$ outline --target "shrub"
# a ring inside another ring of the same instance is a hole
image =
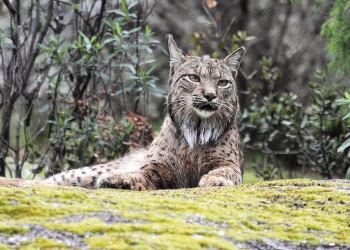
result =
[[[130,147],[141,145],[147,146],[152,138],[151,128],[148,120],[136,115],[137,111],[146,118],[148,114],[149,95],[161,96],[165,95],[156,85],[157,78],[153,74],[154,67],[150,66],[153,62],[153,47],[160,45],[157,40],[152,39],[152,30],[145,24],[144,19],[148,14],[147,10],[148,2],[134,1],[93,1],[89,3],[76,4],[50,1],[42,6],[32,4],[28,17],[29,26],[43,20],[45,24],[36,28],[40,31],[45,28],[45,32],[40,32],[40,39],[35,39],[35,29],[27,29],[18,23],[15,17],[11,19],[11,25],[18,28],[2,31],[1,43],[21,47],[22,51],[12,50],[13,57],[1,55],[2,65],[10,65],[16,67],[19,75],[25,75],[18,71],[20,67],[5,61],[9,58],[21,57],[23,52],[30,52],[31,46],[38,46],[34,53],[28,56],[33,59],[34,68],[24,72],[29,75],[16,84],[15,79],[6,78],[10,86],[19,86],[9,98],[9,106],[0,106],[3,112],[8,115],[2,118],[9,123],[3,123],[1,133],[15,134],[15,141],[10,143],[10,137],[3,137],[0,147],[0,175],[5,175],[4,167],[11,171],[8,160],[12,157],[15,167],[15,176],[20,178],[24,164],[28,162],[35,166],[33,172],[37,173],[44,169],[47,175],[64,170],[115,158],[126,152]],[[13,110],[17,106],[19,115],[15,130],[10,130]],[[10,74],[15,68],[2,68],[5,76]],[[63,13],[74,16],[66,25]],[[22,37],[24,42],[16,45],[15,37]],[[25,58],[21,58],[20,62],[25,62]],[[42,16],[35,16],[40,12]],[[126,112],[129,108],[132,112]]]
[[[305,174],[306,169],[311,169],[320,174],[322,178],[330,178],[344,177],[350,162],[349,158],[344,156],[338,149],[343,142],[346,132],[347,125],[340,119],[348,112],[336,103],[337,95],[335,90],[325,84],[327,80],[324,73],[320,71],[316,75],[319,82],[309,84],[311,92],[310,104],[306,107],[299,103],[295,94],[291,93],[275,93],[270,91],[268,95],[259,100],[261,88],[253,86],[247,94],[251,101],[251,105],[242,112],[241,131],[245,148],[256,151],[264,155],[265,160],[260,163],[252,163],[257,175],[267,180],[275,178],[284,178],[282,174],[282,168],[289,169],[302,166],[302,173]],[[275,83],[277,69],[271,67],[270,60],[265,58],[261,62],[262,68],[259,75],[269,90]]]

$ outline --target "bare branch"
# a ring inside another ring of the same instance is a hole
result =
[[[34,21],[34,27],[32,33],[31,31],[32,36],[29,48],[28,55],[29,56],[31,56],[33,53],[34,45],[37,37],[38,27],[39,29],[40,17],[40,0],[37,0],[36,3],[36,17]],[[26,79],[28,78],[23,78]]]
[[[218,25],[216,21],[210,12],[206,5],[204,1],[202,3],[202,7],[205,12],[209,18],[214,28],[215,32],[215,36],[218,37],[219,37],[218,29]]]
[[[10,0],[3,0],[4,3],[8,9],[10,11],[11,15],[15,15],[18,14],[17,8],[16,10],[9,1]]]
[[[48,3],[47,13],[46,17],[46,21],[39,35],[36,45],[42,43],[44,38],[46,35],[52,18],[53,8],[53,4],[54,0],[49,0]],[[30,57],[27,63],[27,65],[26,69],[24,73],[24,79],[28,79],[30,74],[30,72],[34,64],[34,62],[36,58],[39,53],[39,49],[40,48],[36,47],[33,53],[30,53]]]
[[[93,29],[95,30],[93,31],[99,30],[100,25],[103,18],[103,16],[105,12],[106,2],[107,2],[106,0],[102,0],[100,12],[99,11],[98,17],[96,21]]]
[[[233,16],[230,21],[229,25],[228,25],[222,38],[222,41],[226,41],[225,40],[233,24],[236,19],[236,18],[237,17]]]

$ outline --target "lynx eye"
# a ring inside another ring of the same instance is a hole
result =
[[[229,83],[229,81],[227,80],[219,80],[217,84],[219,87],[226,87]]]
[[[200,82],[200,77],[196,75],[188,75],[188,79],[193,82]]]

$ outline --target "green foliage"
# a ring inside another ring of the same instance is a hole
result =
[[[136,115],[136,111],[147,117],[149,95],[164,96],[163,92],[156,85],[157,79],[153,73],[153,50],[160,42],[152,39],[153,33],[149,26],[144,23],[150,6],[147,1],[120,1],[94,1],[83,4],[76,4],[58,1],[19,3],[13,8],[14,3],[6,2],[7,12],[9,22],[8,27],[0,30],[0,51],[1,73],[6,83],[0,89],[2,100],[0,106],[1,116],[0,167],[0,175],[5,177],[6,171],[12,177],[22,178],[22,168],[29,163],[33,168],[34,175],[45,170],[46,175],[72,168],[117,158],[131,147],[143,145],[147,146],[153,136],[147,119]],[[63,13],[71,13],[69,19],[63,19]],[[61,20],[73,20],[65,23]]]
[[[344,177],[350,161],[339,149],[346,134],[346,128],[349,123],[342,122],[342,118],[349,111],[336,104],[337,95],[334,89],[326,85],[327,78],[323,72],[317,72],[316,76],[319,82],[309,84],[311,91],[310,105],[305,108],[298,100],[296,95],[292,93],[276,93],[272,91],[275,84],[280,75],[279,69],[271,67],[271,60],[265,59],[260,61],[262,68],[258,74],[263,83],[261,87],[257,84],[253,85],[246,94],[251,101],[250,106],[242,112],[241,131],[245,148],[265,154],[265,159],[263,163],[253,164],[256,174],[266,180],[270,180],[274,178],[282,178],[282,167],[291,168],[302,166],[304,172],[308,168],[318,173],[324,178],[332,178],[336,176]],[[268,93],[262,99],[263,93]],[[265,92],[264,87],[270,91]]]
[[[350,2],[347,0],[336,0],[332,2],[332,7],[328,17],[323,24],[321,31],[321,35],[326,36],[328,44],[327,48],[333,57],[329,64],[330,68],[334,70],[338,76],[343,75],[350,70],[350,31]],[[326,2],[323,0],[314,0],[315,6],[315,12],[317,15],[317,9],[320,2]],[[302,0],[288,0],[294,4],[300,4]],[[282,3],[286,1],[281,0]]]
[[[334,57],[329,65],[340,75],[345,74],[350,68],[350,29],[350,2],[347,0],[337,0],[333,2],[333,6],[328,18],[323,25],[321,34],[327,36],[328,45],[328,49]]]
[[[306,117],[311,127],[314,126],[313,130],[316,143],[309,148],[314,158],[311,162],[318,167],[316,167],[323,177],[329,178],[331,174],[324,174],[327,172],[336,172],[340,171],[343,177],[346,171],[346,178],[350,178],[350,169],[348,160],[350,152],[349,150],[350,144],[350,134],[348,130],[346,134],[346,128],[349,124],[350,111],[348,111],[350,107],[350,98],[348,92],[345,91],[344,97],[339,96],[334,89],[325,86],[325,74],[319,71],[317,75],[322,84],[309,83],[309,85],[313,92],[312,99],[312,104]],[[322,26],[321,35],[326,36],[328,44],[328,50],[333,57],[329,65],[336,73],[339,76],[346,74],[350,68],[350,11],[350,2],[346,0],[337,0],[332,2],[332,7],[328,17]],[[315,0],[315,10],[317,11],[318,4],[323,0]],[[290,1],[294,3],[298,3],[301,1]]]
[[[344,93],[344,97],[336,100],[337,104],[343,106],[346,110],[342,118],[343,122],[347,125],[347,132],[342,143],[338,148],[337,151],[338,153],[342,153],[348,157],[349,157],[350,153],[350,132],[348,126],[349,128],[350,120],[350,95],[346,90]],[[350,179],[350,166],[348,166],[348,167],[345,178],[348,179]]]
[[[246,41],[252,40],[256,38],[253,36],[247,36],[247,34],[245,30],[241,31],[240,29],[238,32],[237,30],[237,34],[233,34],[232,36],[231,43],[231,50],[233,51],[237,49]]]
[[[347,92],[345,92],[344,95],[346,97],[338,99],[335,101],[340,105],[346,106],[347,110],[350,110],[350,94]],[[350,133],[347,133],[346,135],[346,139],[338,149],[338,152],[342,152],[346,149],[350,147]],[[349,111],[341,118],[349,124],[350,122],[350,111]]]
[[[219,56],[226,56],[227,52],[231,52],[241,47],[244,42],[250,40],[255,39],[255,37],[251,36],[247,36],[247,35],[246,31],[242,31],[238,30],[236,34],[234,34],[230,37],[226,36],[223,38],[216,41],[217,50],[212,53],[211,56],[213,58],[218,58],[219,54],[223,54]],[[191,56],[192,55],[200,56],[202,48],[201,43],[205,43],[206,37],[207,36],[203,33],[195,32],[189,36],[189,39],[192,44],[195,45],[195,50],[188,51]]]
[[[280,168],[278,168],[272,164],[268,164],[267,162],[268,158],[268,154],[265,154],[263,163],[258,162],[254,162],[252,166],[254,170],[255,174],[255,176],[261,178],[265,181],[269,181],[274,180],[279,178],[279,173],[278,175],[279,169]]]
[[[309,85],[313,93],[311,97],[312,105],[306,112],[308,126],[307,127],[313,136],[313,142],[309,143],[307,149],[309,151],[310,163],[321,176],[325,178],[332,178],[333,174],[337,176],[345,177],[346,169],[350,162],[348,157],[344,157],[343,153],[338,151],[339,146],[342,144],[346,131],[347,124],[342,122],[342,118],[347,110],[340,107],[336,102],[338,96],[335,90],[325,84],[326,79],[324,74],[319,74],[318,76],[320,83],[310,83]]]
[[[149,66],[154,63],[152,47],[160,42],[151,38],[153,34],[150,28],[142,23],[144,12],[138,0],[127,3],[122,0],[119,9],[109,9],[102,14],[104,18],[100,20],[101,26],[98,33],[90,32],[86,27],[92,26],[91,19],[88,23],[88,12],[84,20],[87,26],[82,26],[73,37],[77,38],[70,40],[63,39],[58,35],[51,34],[48,44],[39,44],[40,50],[45,53],[45,64],[40,73],[46,78],[47,86],[46,95],[49,102],[43,105],[39,111],[41,113],[50,113],[46,131],[50,142],[48,146],[30,143],[29,162],[38,166],[32,171],[37,174],[47,166],[45,173],[49,175],[69,169],[115,159],[125,153],[134,144],[143,144],[144,133],[150,133],[150,130],[142,131],[141,141],[132,144],[127,142],[134,131],[134,123],[129,119],[120,119],[122,112],[130,108],[134,110],[142,109],[146,116],[149,95],[164,96],[164,92],[156,86],[157,78],[153,75],[154,67]],[[75,12],[84,15],[84,11],[81,6],[71,5]],[[145,103],[140,109],[139,105],[141,102]],[[115,122],[118,117],[120,122]]]
[[[330,67],[339,75],[344,75],[350,68],[350,42],[349,44],[350,36],[350,11],[349,13],[350,6],[350,2],[347,0],[336,0],[333,1],[331,10],[328,17],[325,21],[322,26],[321,35],[327,36],[328,45],[328,49],[333,57],[330,63]],[[317,9],[320,2],[324,2],[324,0],[314,0],[315,6],[315,13],[317,13]],[[294,4],[300,4],[302,0],[288,0]],[[281,0],[281,2],[286,2],[283,0]]]
[[[80,103],[80,108],[86,111],[83,122],[79,122],[79,120],[74,118],[73,104],[61,105],[53,120],[49,120],[50,132],[49,142],[51,147],[57,150],[57,157],[46,169],[45,174],[49,176],[67,169],[77,168],[86,165],[91,165],[103,161],[109,161],[118,158],[127,151],[129,147],[124,143],[128,140],[134,129],[133,123],[129,120],[124,118],[120,122],[116,123],[106,112],[100,114],[97,105],[85,103]],[[30,143],[30,148],[28,162],[35,164],[40,158],[41,163],[32,171],[36,174],[45,169],[45,162],[41,158],[49,156],[42,155],[42,148],[34,145]]]

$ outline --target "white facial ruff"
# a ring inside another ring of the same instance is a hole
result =
[[[182,128],[183,134],[185,138],[185,139],[189,145],[191,149],[192,148],[194,147],[194,146],[197,142],[197,133],[196,135],[197,131],[196,130],[192,130],[188,128]]]
[[[214,111],[212,111],[200,110],[196,108],[195,109],[196,113],[201,117],[203,118],[207,118],[211,116],[216,112]]]

